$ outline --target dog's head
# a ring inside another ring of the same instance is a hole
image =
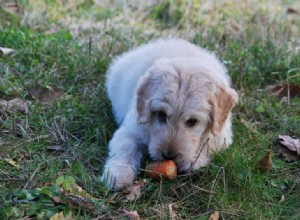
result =
[[[165,59],[159,60],[148,70],[147,74],[140,79],[137,90],[137,97],[136,106],[138,118],[138,123],[145,124],[150,134],[149,153],[153,160],[171,159],[175,161],[180,172],[198,167],[192,167],[207,138],[208,133],[216,135],[222,130],[223,126],[238,98],[237,93],[229,85],[229,81],[224,74],[218,74],[218,71],[225,71],[221,65],[216,67],[208,64],[199,62],[196,58],[180,58],[171,60]]]

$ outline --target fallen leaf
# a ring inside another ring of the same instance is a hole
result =
[[[49,220],[64,220],[64,216],[63,212],[59,212],[61,213],[56,213],[52,216],[51,216]]]
[[[0,53],[2,56],[6,56],[13,55],[14,54],[14,50],[13,49],[0,47]]]
[[[64,193],[66,194],[70,193],[76,195],[82,196],[88,198],[92,198],[92,196],[83,190],[83,188],[76,184],[74,177],[70,176],[58,176],[56,180],[56,184],[61,187]]]
[[[258,165],[258,169],[261,171],[267,171],[267,172],[271,170],[272,166],[272,150],[269,150],[263,158],[259,161]]]
[[[64,203],[60,197],[58,196],[53,196],[52,199],[55,203],[60,204]]]
[[[209,218],[209,220],[218,220],[220,216],[219,217],[219,212],[217,211],[213,211],[215,212],[211,214]]]
[[[16,110],[21,112],[27,114],[29,113],[28,106],[29,102],[27,101],[25,101],[19,98],[14,98],[16,99],[8,100],[10,101],[2,100],[0,98],[0,105],[1,105],[6,108],[8,109],[12,109],[12,108],[16,109]]]
[[[138,213],[136,212],[138,211],[128,211],[124,209],[123,212],[124,212],[124,216],[131,220],[139,220],[140,218]]]
[[[276,96],[280,98],[287,97],[293,98],[297,97],[300,98],[300,86],[295,84],[279,84],[281,85],[276,85],[268,86],[266,87],[266,91],[272,96]]]
[[[287,14],[300,14],[296,9],[289,7],[287,10]]]
[[[281,143],[281,144],[285,146],[291,151],[292,151],[296,152],[299,157],[300,155],[300,143],[299,139],[294,139],[287,135],[279,135],[278,138],[283,140],[279,142]]]
[[[124,201],[132,201],[136,199],[140,198],[141,194],[141,190],[146,186],[146,184],[145,180],[140,180],[142,181],[136,181],[130,186],[124,190],[124,192],[126,195],[126,200]]]
[[[88,198],[78,195],[70,193],[65,193],[64,195],[66,196],[67,202],[66,200],[67,204],[68,204],[74,208],[82,208],[90,211],[94,211],[96,207],[96,205],[94,201],[92,199]]]
[[[276,151],[283,156],[286,161],[289,162],[296,161],[299,157],[296,152],[289,150],[287,147],[283,146],[279,146]]]
[[[77,219],[73,217],[71,211],[66,217],[63,212],[58,212],[60,213],[55,213],[54,215],[49,218],[49,220],[72,220]]]
[[[41,102],[45,104],[49,104],[53,103],[53,102],[58,100],[62,97],[63,93],[61,89],[49,87],[47,88],[43,88],[38,85],[39,86],[37,86],[29,91],[29,93],[33,99],[37,99],[41,101]]]
[[[88,198],[92,198],[92,196],[84,190],[83,189],[83,188],[78,185],[75,183],[71,185],[71,192],[84,197]]]
[[[15,160],[7,158],[4,158],[5,161],[9,164],[17,168],[20,168],[20,166]]]
[[[59,176],[56,180],[55,182],[60,188],[61,193],[64,195],[64,199],[63,203],[77,209],[84,209],[95,214],[102,211],[101,210],[106,210],[106,207],[102,204],[101,200],[91,196],[91,195],[84,191],[83,188],[76,184],[75,179],[71,176]],[[52,198],[55,202],[55,200],[60,203],[62,203],[61,202],[60,198]]]
[[[179,205],[176,203],[172,203],[168,205],[169,213],[171,219],[174,220],[180,219],[177,214],[176,215],[175,209],[179,208]]]
[[[41,94],[41,99],[40,99],[42,103],[46,103],[49,104],[60,99],[62,95],[63,94],[61,90],[56,90],[58,91],[46,91],[42,93]]]
[[[11,3],[6,3],[2,5],[3,8],[6,12],[17,15],[21,13],[22,12],[22,8],[21,8],[20,4],[13,2],[9,2]]]
[[[64,196],[64,203],[62,204],[66,204],[71,207],[77,209],[83,209],[94,214],[98,214],[104,211],[107,211],[107,209],[106,205],[104,205],[102,200],[97,198],[93,197],[90,196],[90,198],[79,195],[78,194],[68,193],[66,191],[62,191],[62,192]]]

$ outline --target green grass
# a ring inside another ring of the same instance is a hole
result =
[[[218,210],[224,219],[300,219],[299,161],[287,163],[275,152],[278,145],[277,136],[282,133],[300,138],[299,98],[292,99],[289,105],[261,90],[267,85],[286,82],[300,84],[299,78],[292,77],[300,74],[300,55],[289,50],[290,36],[278,35],[277,30],[272,29],[269,36],[262,35],[251,21],[245,28],[243,37],[224,31],[224,27],[218,24],[210,29],[207,35],[196,33],[190,40],[217,53],[227,66],[234,85],[240,93],[240,103],[234,110],[234,142],[228,150],[216,154],[211,165],[201,169],[192,176],[181,176],[170,182],[146,179],[147,183],[141,194],[140,198],[126,203],[124,192],[113,193],[106,190],[98,180],[107,154],[107,144],[117,127],[113,119],[111,108],[104,89],[104,75],[111,58],[116,52],[125,50],[150,38],[137,31],[132,31],[136,41],[132,43],[129,36],[112,31],[102,40],[106,42],[101,48],[94,46],[96,42],[91,43],[72,36],[72,32],[65,27],[51,34],[19,24],[11,24],[7,21],[0,25],[0,45],[16,50],[15,56],[0,56],[0,98],[6,100],[17,98],[30,101],[30,112],[25,114],[14,109],[0,109],[0,219],[16,219],[28,216],[38,219],[46,219],[61,211],[77,219],[108,218],[126,219],[123,214],[123,210],[136,210],[142,219],[170,219],[168,205],[176,202],[179,206],[175,212],[183,219],[207,219],[212,212]],[[90,209],[83,205],[72,205],[65,193],[74,182],[90,195],[96,208]],[[62,92],[60,99],[44,104],[31,94],[37,88]],[[258,162],[269,149],[273,149],[273,167],[269,173],[260,172],[257,168]],[[151,22],[160,22],[162,9],[159,5],[148,9]],[[87,5],[80,5],[72,16],[78,16],[77,11],[88,11],[93,3],[89,1]],[[168,13],[184,9],[179,3],[178,9],[173,5],[168,6]],[[157,27],[161,29],[174,25],[178,28],[183,28],[168,21],[167,26],[163,23]],[[178,22],[188,22],[182,11]],[[6,159],[10,159],[16,162],[19,167],[12,166]],[[58,203],[53,200],[55,196],[60,197],[64,202]],[[48,150],[52,146],[60,146],[60,150]],[[195,24],[206,28],[199,19]],[[141,174],[138,179],[146,178]],[[226,7],[223,12],[226,16],[227,11]],[[232,13],[233,18],[239,14]],[[114,15],[109,12],[108,18]],[[113,8],[109,11],[118,11]]]

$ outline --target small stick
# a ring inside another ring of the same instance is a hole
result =
[[[30,140],[25,140],[28,142],[26,143],[31,142],[41,139],[47,138],[50,136],[48,135],[40,135],[42,136],[38,136],[34,138],[28,139]],[[13,145],[13,147],[17,147],[22,145],[25,143],[23,142],[20,143],[15,145]]]
[[[190,170],[192,170],[200,156],[200,155],[202,152],[207,143],[208,143],[209,139],[208,137],[207,139],[200,150],[200,151],[193,163],[191,165],[189,169]]]
[[[89,54],[91,57],[92,49],[92,37],[89,37]]]
[[[23,188],[26,189],[29,183],[30,183],[37,172],[37,170],[38,172],[41,167],[41,163],[34,171],[27,182],[24,186]]]
[[[201,191],[203,191],[211,194],[215,194],[216,192],[208,190],[207,190],[196,185],[191,185]]]
[[[215,187],[216,182],[219,176],[220,172],[221,169],[220,168],[215,178],[212,183],[211,192],[213,192],[213,190]],[[212,193],[210,193],[209,200],[207,207],[207,211],[209,211],[209,208],[211,203],[212,197]]]

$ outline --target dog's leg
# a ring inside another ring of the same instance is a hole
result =
[[[109,144],[109,157],[105,164],[103,173],[101,177],[101,181],[110,189],[119,190],[127,186],[132,184],[140,167],[141,157],[142,159],[142,154],[139,150],[139,144],[135,134],[130,132],[130,128],[128,131],[128,127],[123,125],[115,133]]]

